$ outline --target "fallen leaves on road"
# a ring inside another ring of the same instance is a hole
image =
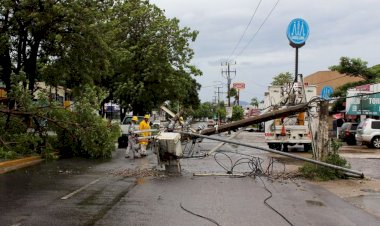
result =
[[[128,169],[116,170],[109,173],[117,176],[130,177],[142,178],[140,177],[162,177],[164,176],[164,172],[154,169],[150,169],[144,168],[146,169]]]

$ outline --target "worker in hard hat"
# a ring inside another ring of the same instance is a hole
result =
[[[150,130],[151,128],[149,124],[150,115],[145,115],[144,118],[144,120],[140,122],[139,126],[139,130],[143,131],[146,130]],[[144,139],[140,139],[139,144],[140,142],[140,152],[141,156],[146,156],[147,154],[147,152],[148,138],[142,138]],[[151,132],[144,132],[140,134],[143,137],[147,137],[151,135]]]
[[[182,129],[184,126],[184,120],[182,116],[180,117],[179,118],[179,123]]]
[[[137,116],[133,116],[131,120],[131,122],[128,129],[128,145],[125,153],[125,157],[128,158],[130,157],[133,158],[137,157],[136,158],[140,157],[140,154],[137,152],[139,151],[138,149],[136,133],[135,135],[133,132],[136,128],[138,120]]]

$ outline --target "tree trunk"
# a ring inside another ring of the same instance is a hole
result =
[[[316,159],[320,161],[321,161],[328,155],[330,150],[329,146],[328,127],[328,108],[329,104],[328,101],[323,101],[320,103],[319,122],[317,137],[317,144]]]

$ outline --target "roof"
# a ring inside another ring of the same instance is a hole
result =
[[[362,78],[347,76],[349,75],[338,73],[340,72],[332,71],[319,71],[304,77],[304,82],[309,84],[307,85],[316,85],[317,87],[317,94],[321,95],[321,90],[326,86],[331,86],[334,90],[339,87],[347,83],[362,81],[364,80]]]

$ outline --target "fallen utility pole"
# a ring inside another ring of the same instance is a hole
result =
[[[335,169],[350,173],[356,175],[357,175],[361,178],[365,178],[363,172],[361,172],[334,165],[319,161],[295,155],[288,153],[275,150],[247,144],[226,139],[225,139],[198,134],[194,133],[184,132],[179,132],[182,134],[190,136],[202,138],[219,141],[243,146],[258,149],[269,152],[281,155],[300,160],[316,164]]]
[[[210,155],[214,152],[221,148],[225,143],[223,142],[221,143],[220,143],[208,152],[207,155]],[[233,139],[242,132],[244,131],[242,130],[239,131],[228,138],[226,139],[231,140]]]
[[[209,135],[223,132],[240,128],[240,127],[244,127],[257,123],[268,121],[274,119],[288,116],[297,113],[306,111],[308,108],[309,103],[305,103],[299,105],[287,107],[287,108],[267,113],[254,117],[252,117],[227,124],[216,127],[205,129],[201,131],[202,136],[203,135]]]

